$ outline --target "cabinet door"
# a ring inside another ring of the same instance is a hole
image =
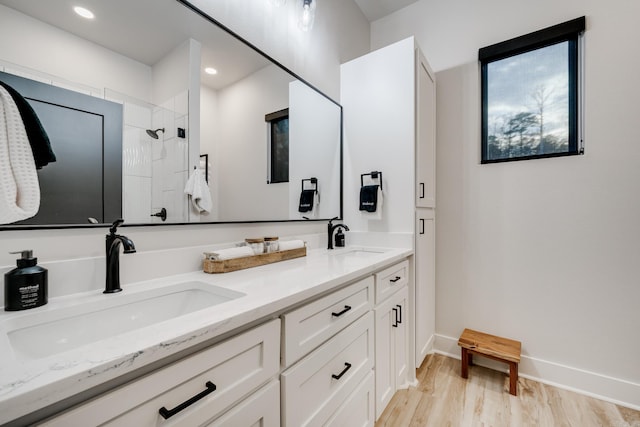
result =
[[[435,166],[436,144],[436,97],[435,76],[429,65],[420,50],[416,48],[416,166],[416,206],[434,208],[435,204],[436,176]]]
[[[417,209],[416,214],[415,273],[415,305],[414,309],[415,317],[415,357],[416,369],[420,366],[425,357],[432,350],[435,331],[435,219],[433,209]]]
[[[378,419],[391,399],[395,392],[394,371],[394,366],[393,362],[395,355],[393,336],[393,326],[395,323],[395,312],[391,310],[396,300],[392,298],[387,300],[375,309],[375,395],[376,419]]]
[[[392,309],[393,316],[396,316],[395,322],[392,327],[394,346],[394,359],[393,367],[395,390],[406,387],[408,375],[408,332],[409,328],[407,326],[409,317],[408,314],[408,288],[406,287],[400,291],[394,299],[395,303]]]
[[[375,380],[376,388],[375,392],[376,402],[376,419],[380,416],[399,387],[406,385],[408,369],[407,347],[408,339],[407,319],[409,318],[407,310],[408,289],[406,286],[375,309],[375,322],[376,334],[375,351],[376,361]]]

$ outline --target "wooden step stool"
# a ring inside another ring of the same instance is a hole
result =
[[[459,339],[458,344],[461,348],[461,376],[466,379],[468,376],[468,366],[473,364],[472,356],[475,354],[509,364],[510,387],[509,392],[516,397],[517,393],[518,367],[521,356],[521,342],[480,332],[469,329],[465,329]]]

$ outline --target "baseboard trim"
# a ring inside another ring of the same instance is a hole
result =
[[[519,367],[519,375],[525,378],[609,402],[632,409],[640,411],[640,384],[617,378],[545,360],[523,355]],[[436,334],[435,338],[434,353],[445,355],[460,360],[459,346],[457,346],[458,338]],[[506,365],[482,357],[474,358],[474,364],[502,371],[507,372]]]

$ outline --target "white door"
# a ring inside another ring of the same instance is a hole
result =
[[[416,48],[416,166],[416,206],[435,208],[435,180],[436,176],[435,169],[436,141],[436,98],[435,75],[420,50]]]

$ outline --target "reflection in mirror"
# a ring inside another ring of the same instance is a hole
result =
[[[0,0],[0,71],[7,81],[21,78],[29,84],[49,86],[76,102],[67,108],[86,111],[78,105],[98,98],[121,109],[119,167],[99,153],[104,171],[81,158],[77,150],[62,150],[50,119],[41,118],[59,160],[38,171],[43,201],[56,192],[67,197],[64,209],[47,208],[27,222],[3,227],[88,225],[90,217],[107,224],[122,215],[128,224],[207,222],[270,221],[330,218],[341,214],[341,107],[313,88],[207,19],[175,0],[87,0],[82,5],[94,12],[95,19],[88,21],[74,14],[67,0]],[[288,181],[270,184],[270,137],[267,115],[288,108]],[[91,192],[74,190],[69,184],[59,185],[47,176],[73,170],[77,175],[70,180],[77,183],[90,170],[100,178]],[[302,180],[317,177],[317,190],[312,211],[301,211]],[[102,134],[100,144],[106,153],[114,148]],[[75,199],[95,209],[86,212],[75,205]],[[32,104],[39,102],[32,93],[21,94]],[[206,67],[217,69],[216,75],[203,72]],[[64,104],[59,99],[46,101],[53,105]],[[166,210],[166,223],[157,214]],[[87,120],[78,118],[74,123],[85,125]],[[81,139],[73,125],[70,132]],[[107,119],[97,114],[98,123]]]

